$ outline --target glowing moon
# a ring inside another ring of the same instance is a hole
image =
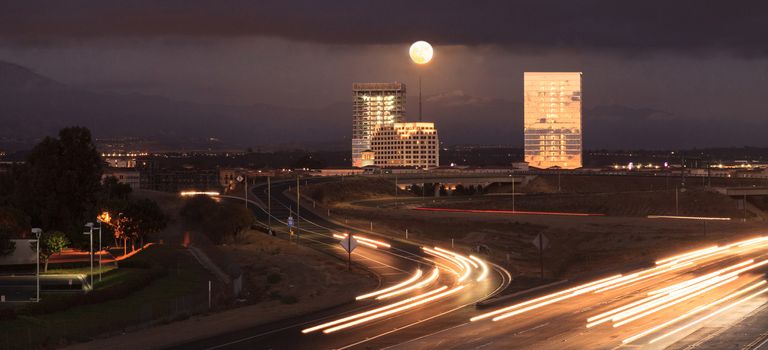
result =
[[[409,54],[412,60],[417,64],[426,64],[432,59],[433,55],[433,48],[428,42],[424,41],[417,41],[411,45],[409,50]]]

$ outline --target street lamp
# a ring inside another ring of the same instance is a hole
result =
[[[40,260],[39,262],[40,252],[40,241],[43,230],[39,228],[32,228],[31,231],[35,236],[36,238],[37,262],[36,267],[36,302],[40,302],[40,271],[39,266]]]
[[[95,225],[91,222],[88,222],[85,226],[89,228],[89,232],[84,232],[83,234],[89,235],[90,241],[90,252],[89,256],[90,264],[90,285],[92,289],[93,287],[93,230]]]
[[[102,278],[102,226],[102,222],[103,222],[101,218],[97,218],[98,228],[99,234],[98,239],[99,237],[98,244],[98,252],[99,256],[98,256],[99,278],[99,282],[101,282]]]

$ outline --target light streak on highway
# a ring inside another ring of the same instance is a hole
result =
[[[715,316],[743,303],[753,299],[763,294],[768,293],[768,288],[765,288],[744,298],[730,304],[714,312],[693,321],[687,324],[662,335],[650,341],[649,343],[653,343],[679,332],[683,330],[691,327]]]
[[[381,289],[367,294],[361,295],[356,297],[356,300],[361,300],[388,293],[402,288],[411,284],[420,279],[423,273],[421,269],[419,269],[408,279],[402,282],[387,288]]]
[[[459,268],[460,272],[454,270],[436,263],[431,273],[427,277],[420,268],[407,279],[393,286],[358,296],[355,300],[361,300],[374,297],[378,300],[386,299],[417,291],[438,281],[441,271],[447,271],[457,276],[453,288],[446,285],[390,304],[301,330],[303,334],[321,330],[326,334],[358,325],[411,309],[418,306],[423,305],[459,292],[468,286],[465,282],[475,271],[479,271],[478,282],[487,279],[489,272],[488,264],[481,259],[473,256],[466,256],[452,251],[437,247],[432,248],[422,247],[424,252],[435,257],[444,259]],[[341,239],[348,238],[345,234],[333,234],[336,238]],[[361,240],[356,234],[352,237]],[[381,242],[370,240],[380,244]]]
[[[476,321],[484,319],[512,310],[528,305],[554,298],[581,290],[585,288],[600,284],[620,278],[623,275],[616,275],[607,278],[585,284],[562,291],[524,302],[490,312],[471,318],[470,321]]]
[[[363,312],[329,322],[312,327],[302,330],[302,333],[310,333],[321,329],[325,329],[338,324],[357,319],[384,311],[392,309],[405,304],[425,298],[438,293],[448,288],[446,285],[426,293],[413,297],[378,308]]]
[[[439,274],[439,270],[436,266],[433,270],[432,274],[425,279],[421,281],[410,286],[401,288],[379,296],[375,299],[379,300],[388,298],[406,293],[415,290],[422,288],[438,280]]]
[[[653,327],[623,340],[623,344],[627,344],[646,336],[671,325],[707,309],[749,292],[768,283],[768,282],[764,280],[737,292],[731,294],[714,302],[698,307],[677,317],[662,324]]]
[[[489,269],[488,264],[484,261],[470,254],[470,258],[479,264],[481,268],[481,271],[480,275],[476,280],[477,282],[481,282],[487,278],[489,273]]]
[[[323,332],[327,334],[356,325],[367,322],[393,314],[399,312],[445,297],[455,293],[461,290],[466,286],[460,285],[438,294],[436,294],[426,297],[423,294],[420,299],[413,301],[402,306],[384,311],[362,318],[330,328],[325,329]],[[444,289],[437,289],[442,290]]]
[[[385,242],[378,240],[376,240],[361,236],[357,235],[351,235],[357,242],[357,243],[367,247],[377,249],[381,246],[388,248],[391,248],[391,245]],[[343,234],[333,233],[333,237],[340,240],[347,239],[347,234]]]
[[[470,321],[489,319],[499,321],[523,314],[580,296],[583,304],[595,299],[592,307],[582,307],[585,311],[604,304],[608,305],[632,295],[643,295],[639,300],[632,300],[586,318],[586,327],[591,328],[610,322],[612,326],[602,330],[613,329],[635,323],[643,327],[639,331],[631,327],[635,334],[623,340],[624,345],[665,330],[677,323],[711,309],[715,311],[659,336],[650,342],[655,342],[690,328],[747,301],[768,293],[768,288],[764,288],[768,281],[753,282],[755,274],[761,274],[768,265],[768,252],[764,251],[768,244],[768,235],[722,245],[711,246],[656,260],[654,267],[601,279],[504,307],[472,317]],[[528,317],[533,318],[546,311],[542,311]]]

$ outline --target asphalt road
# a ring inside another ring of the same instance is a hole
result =
[[[768,301],[768,283],[764,275],[768,269],[768,238],[704,248],[657,262],[654,266],[587,281],[578,281],[520,297],[489,309],[477,310],[472,305],[506,285],[504,274],[494,270],[487,279],[477,282],[478,268],[463,268],[451,257],[435,256],[415,245],[390,240],[391,248],[358,248],[353,255],[355,262],[380,274],[383,289],[407,279],[419,268],[426,271],[439,267],[440,277],[430,285],[403,295],[398,299],[417,298],[434,291],[443,284],[447,290],[462,289],[444,297],[389,314],[383,311],[368,311],[394,303],[390,301],[364,300],[323,312],[253,329],[241,330],[178,347],[186,349],[345,349],[349,348],[436,349],[659,349],[684,347],[693,342],[716,350],[716,339],[726,339],[729,330],[748,320],[753,320],[753,328],[766,330],[763,305]],[[331,235],[348,229],[302,210],[300,243],[341,257],[345,254]],[[289,182],[274,186],[272,206],[276,218],[286,218],[293,201],[282,195]],[[346,317],[356,317],[368,321],[335,331],[331,324],[309,333],[308,328]],[[754,348],[764,347],[763,334],[754,334],[751,339]],[[359,315],[362,311],[381,316],[371,320]],[[262,188],[258,187],[252,192],[263,200]],[[466,270],[471,276],[461,281]],[[254,208],[260,219],[267,218]]]
[[[352,261],[378,275],[381,280],[380,290],[399,285],[412,278],[418,269],[422,271],[422,277],[410,285],[426,282],[422,286],[384,300],[370,298],[317,313],[251,329],[241,330],[179,346],[178,349],[308,349],[379,348],[400,343],[405,339],[415,339],[443,329],[463,324],[474,304],[500,291],[509,284],[509,274],[492,265],[488,266],[488,276],[479,282],[482,271],[480,266],[465,265],[449,254],[447,259],[424,251],[420,245],[406,242],[388,240],[370,233],[363,234],[352,232],[353,236],[383,241],[390,247],[381,246],[377,248],[361,245],[352,253]],[[330,222],[306,209],[301,209],[301,219],[296,221],[294,197],[282,194],[296,182],[283,182],[272,185],[272,223],[278,236],[346,260],[347,255],[334,236],[351,231],[342,225]],[[387,308],[381,317],[329,334],[318,331],[305,334],[301,330],[324,323],[382,307]],[[265,211],[256,206],[256,202],[267,204],[266,187],[259,186],[252,189],[251,194],[256,197],[250,207],[263,225],[269,221]],[[301,230],[299,236],[287,236],[287,222],[288,215],[293,216]],[[404,308],[407,299],[418,299],[402,310],[390,306],[400,302]],[[302,201],[302,207],[312,206],[311,202]],[[462,253],[465,260],[469,261],[468,254]],[[316,179],[308,181],[329,181],[326,179]],[[459,281],[467,270],[464,281]],[[430,280],[433,274],[438,277]]]

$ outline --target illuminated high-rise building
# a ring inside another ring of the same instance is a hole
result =
[[[371,149],[371,140],[376,128],[385,125],[390,125],[403,121],[406,107],[406,86],[402,83],[353,83],[353,115],[352,138],[352,166],[359,167],[366,165],[363,159],[363,152]]]
[[[573,169],[582,167],[582,130],[581,115],[582,109],[581,72],[524,72],[524,144],[525,160],[531,167],[540,168],[552,168]]]

